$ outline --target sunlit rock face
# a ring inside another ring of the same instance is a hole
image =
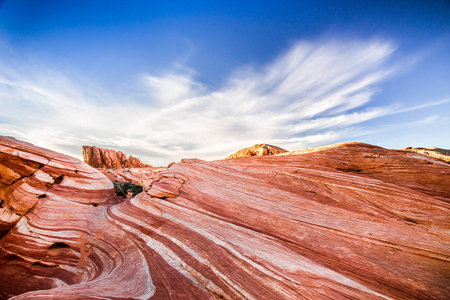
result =
[[[406,151],[418,153],[428,155],[432,157],[440,159],[447,162],[448,163],[450,163],[450,151],[449,149],[445,149],[434,147],[420,147],[416,148],[412,147],[408,147],[400,150],[405,151]]]
[[[287,151],[279,147],[266,144],[257,144],[252,147],[242,149],[231,155],[225,159],[229,159],[241,157],[260,156],[267,155],[273,155],[287,152]]]
[[[111,182],[101,173],[74,159],[8,138],[0,138],[2,199],[7,205],[3,208],[21,215],[15,223],[9,220],[0,243],[0,296],[4,299],[92,299],[449,299],[450,258],[450,183],[450,166],[443,162],[420,154],[389,150],[365,144],[347,144],[301,155],[260,156],[211,162],[192,159],[182,161],[157,174],[144,192],[129,200],[118,203],[114,197]],[[29,187],[22,193],[20,181],[24,181]],[[25,196],[10,197],[17,190]],[[15,205],[24,197],[26,205]],[[38,197],[44,189],[46,197]]]
[[[113,169],[99,169],[100,173],[101,172],[113,182],[129,182],[146,187],[149,187],[154,180],[158,176],[156,175],[167,168],[163,167],[148,167],[146,168],[135,168]]]
[[[83,146],[83,157],[85,162],[89,165],[95,168],[109,169],[132,168],[141,168],[152,167],[151,165],[145,164],[138,159],[132,156],[128,157],[120,151],[99,148],[95,146]]]

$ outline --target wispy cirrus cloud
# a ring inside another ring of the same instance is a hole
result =
[[[334,142],[345,138],[349,139],[361,130],[360,126],[363,122],[396,112],[396,108],[390,106],[378,107],[369,104],[377,90],[376,85],[394,70],[385,64],[396,48],[390,43],[378,40],[352,42],[329,41],[315,42],[299,42],[268,65],[260,67],[243,67],[236,70],[220,88],[213,90],[195,79],[195,75],[190,72],[172,72],[160,77],[142,73],[133,87],[140,96],[113,94],[94,86],[87,87],[63,74],[43,66],[30,66],[15,60],[10,63],[1,60],[0,79],[0,134],[11,135],[39,145],[80,157],[82,144],[91,144],[125,151],[155,165],[162,165],[188,157],[196,157],[204,159],[220,159],[241,148],[262,142],[273,143],[291,150]]]

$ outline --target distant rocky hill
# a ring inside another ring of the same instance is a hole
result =
[[[240,157],[260,156],[269,155],[273,155],[287,152],[287,150],[285,150],[279,147],[267,144],[257,144],[252,147],[242,149],[231,155],[226,158],[226,159],[230,159]]]
[[[83,146],[83,153],[84,161],[89,165],[95,168],[106,169],[134,168],[139,168],[152,167],[151,165],[143,163],[138,159],[132,156],[128,157],[122,152],[108,149],[104,149],[93,146]]]
[[[427,155],[436,158],[443,160],[449,163],[450,163],[450,151],[449,149],[445,149],[433,147],[418,147],[416,148],[412,147],[408,147],[400,150],[405,151],[406,151],[418,153]]]

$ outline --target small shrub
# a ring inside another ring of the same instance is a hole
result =
[[[124,182],[126,183],[118,182],[113,182],[115,193],[119,196],[126,196],[128,192],[131,192],[133,197],[135,197],[135,196],[143,191],[143,187],[139,185],[134,184],[130,182]]]

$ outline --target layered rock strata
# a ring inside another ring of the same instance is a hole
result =
[[[55,153],[10,139],[1,138],[0,143],[2,156],[2,191],[2,199],[8,197],[8,209],[23,214],[0,241],[0,294],[3,299],[16,295],[13,299],[344,299],[448,299],[450,295],[448,280],[450,276],[450,221],[450,166],[440,161],[420,154],[390,150],[363,144],[348,144],[302,155],[264,156],[209,162],[194,159],[184,160],[159,173],[143,193],[125,202],[115,203],[111,183],[99,172],[80,162]],[[25,179],[32,199],[37,198],[32,207],[19,210],[15,204],[20,198],[11,196],[17,188],[12,186]],[[65,177],[57,183],[47,183],[45,175],[34,176],[38,169],[53,178]],[[43,187],[48,185],[45,196],[40,198]],[[53,166],[47,172],[41,164]]]
[[[269,155],[273,155],[287,152],[287,151],[279,147],[266,144],[257,144],[252,147],[242,149],[231,155],[225,159],[229,159],[241,157],[260,156]]]
[[[129,182],[146,187],[148,187],[151,183],[158,175],[162,171],[166,169],[165,167],[148,167],[146,168],[136,168],[114,169],[99,169],[100,173],[101,172],[113,182]]]
[[[85,163],[95,168],[108,169],[133,168],[141,168],[152,167],[151,165],[145,164],[138,159],[132,156],[128,157],[120,151],[99,148],[95,146],[83,146],[83,156]]]

